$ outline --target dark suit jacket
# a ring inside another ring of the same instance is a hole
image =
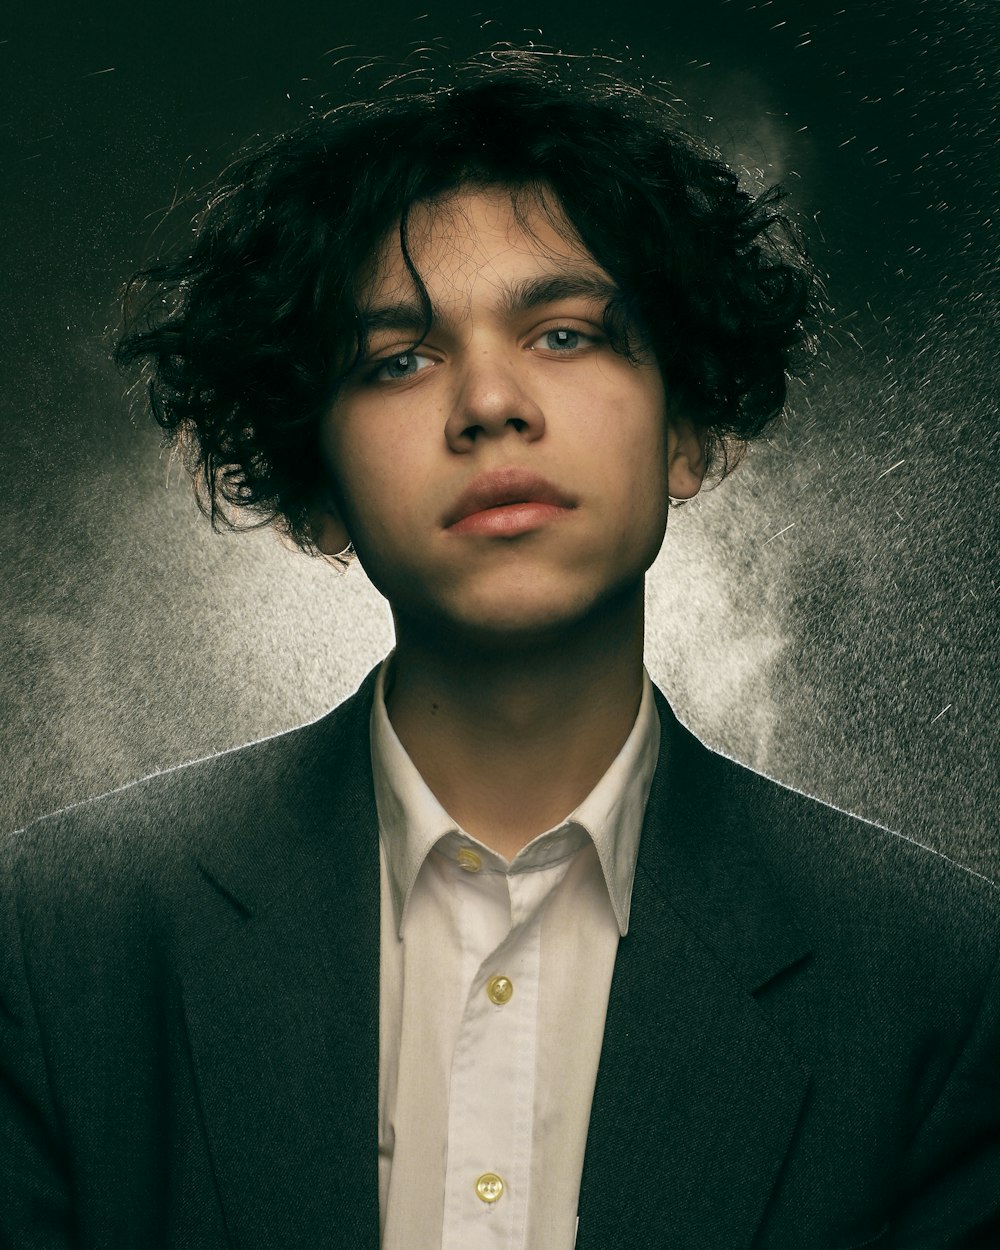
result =
[[[42,821],[3,842],[0,872],[0,1245],[6,1250],[140,1247],[374,1250],[378,1243],[377,1157],[378,843],[367,734],[373,676],[350,701],[314,725],[147,780]],[[1000,1246],[1000,991],[995,974],[999,892],[935,854],[784,788],[709,751],[680,726],[658,694],[664,744],[642,833],[629,932],[618,948],[579,1201],[579,1250],[815,1250]]]

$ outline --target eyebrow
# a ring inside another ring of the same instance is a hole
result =
[[[500,284],[498,310],[503,319],[564,299],[584,297],[606,305],[621,294],[616,284],[599,273],[581,267]],[[417,301],[394,302],[361,310],[361,321],[366,335],[378,330],[393,330],[422,332],[426,325],[424,310]]]

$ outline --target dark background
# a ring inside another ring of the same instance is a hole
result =
[[[713,138],[750,180],[784,178],[836,309],[810,385],[794,387],[791,416],[728,482],[672,516],[667,544],[649,582],[648,668],[705,740],[781,779],[907,834],[994,876],[1000,871],[996,831],[998,332],[997,240],[1000,17],[992,0],[821,2],[817,0],[666,0],[658,5],[501,3],[458,17],[455,4],[179,3],[23,6],[0,20],[2,348],[3,648],[0,826],[12,826],[144,774],[311,719],[345,696],[392,643],[387,610],[356,567],[345,577],[286,550],[267,534],[217,538],[197,514],[183,473],[159,448],[159,431],[129,418],[122,381],[106,361],[106,335],[116,321],[115,289],[161,239],[164,210],[219,171],[243,141],[295,124],[310,104],[336,103],[378,79],[364,63],[464,54],[503,39],[631,58],[673,86],[691,127]]]

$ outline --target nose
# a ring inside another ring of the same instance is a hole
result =
[[[478,441],[506,436],[511,433],[528,442],[536,441],[544,433],[545,423],[543,412],[529,391],[517,361],[504,351],[482,348],[465,364],[445,427],[446,442],[454,452],[468,452]]]

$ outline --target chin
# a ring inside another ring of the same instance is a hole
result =
[[[609,614],[631,613],[638,602],[641,620],[642,579],[626,589],[589,586],[566,587],[565,582],[559,587],[507,588],[496,592],[464,597],[462,602],[438,606],[424,618],[424,628],[432,630],[437,638],[446,637],[451,645],[502,654],[547,649],[565,645],[569,638],[595,627],[603,628]]]
[[[480,651],[501,654],[532,648],[547,648],[563,638],[579,624],[579,614],[559,609],[549,600],[540,604],[519,603],[510,595],[494,603],[488,599],[458,604],[403,604],[397,600],[392,606],[397,635],[404,633],[436,652],[447,649]]]

